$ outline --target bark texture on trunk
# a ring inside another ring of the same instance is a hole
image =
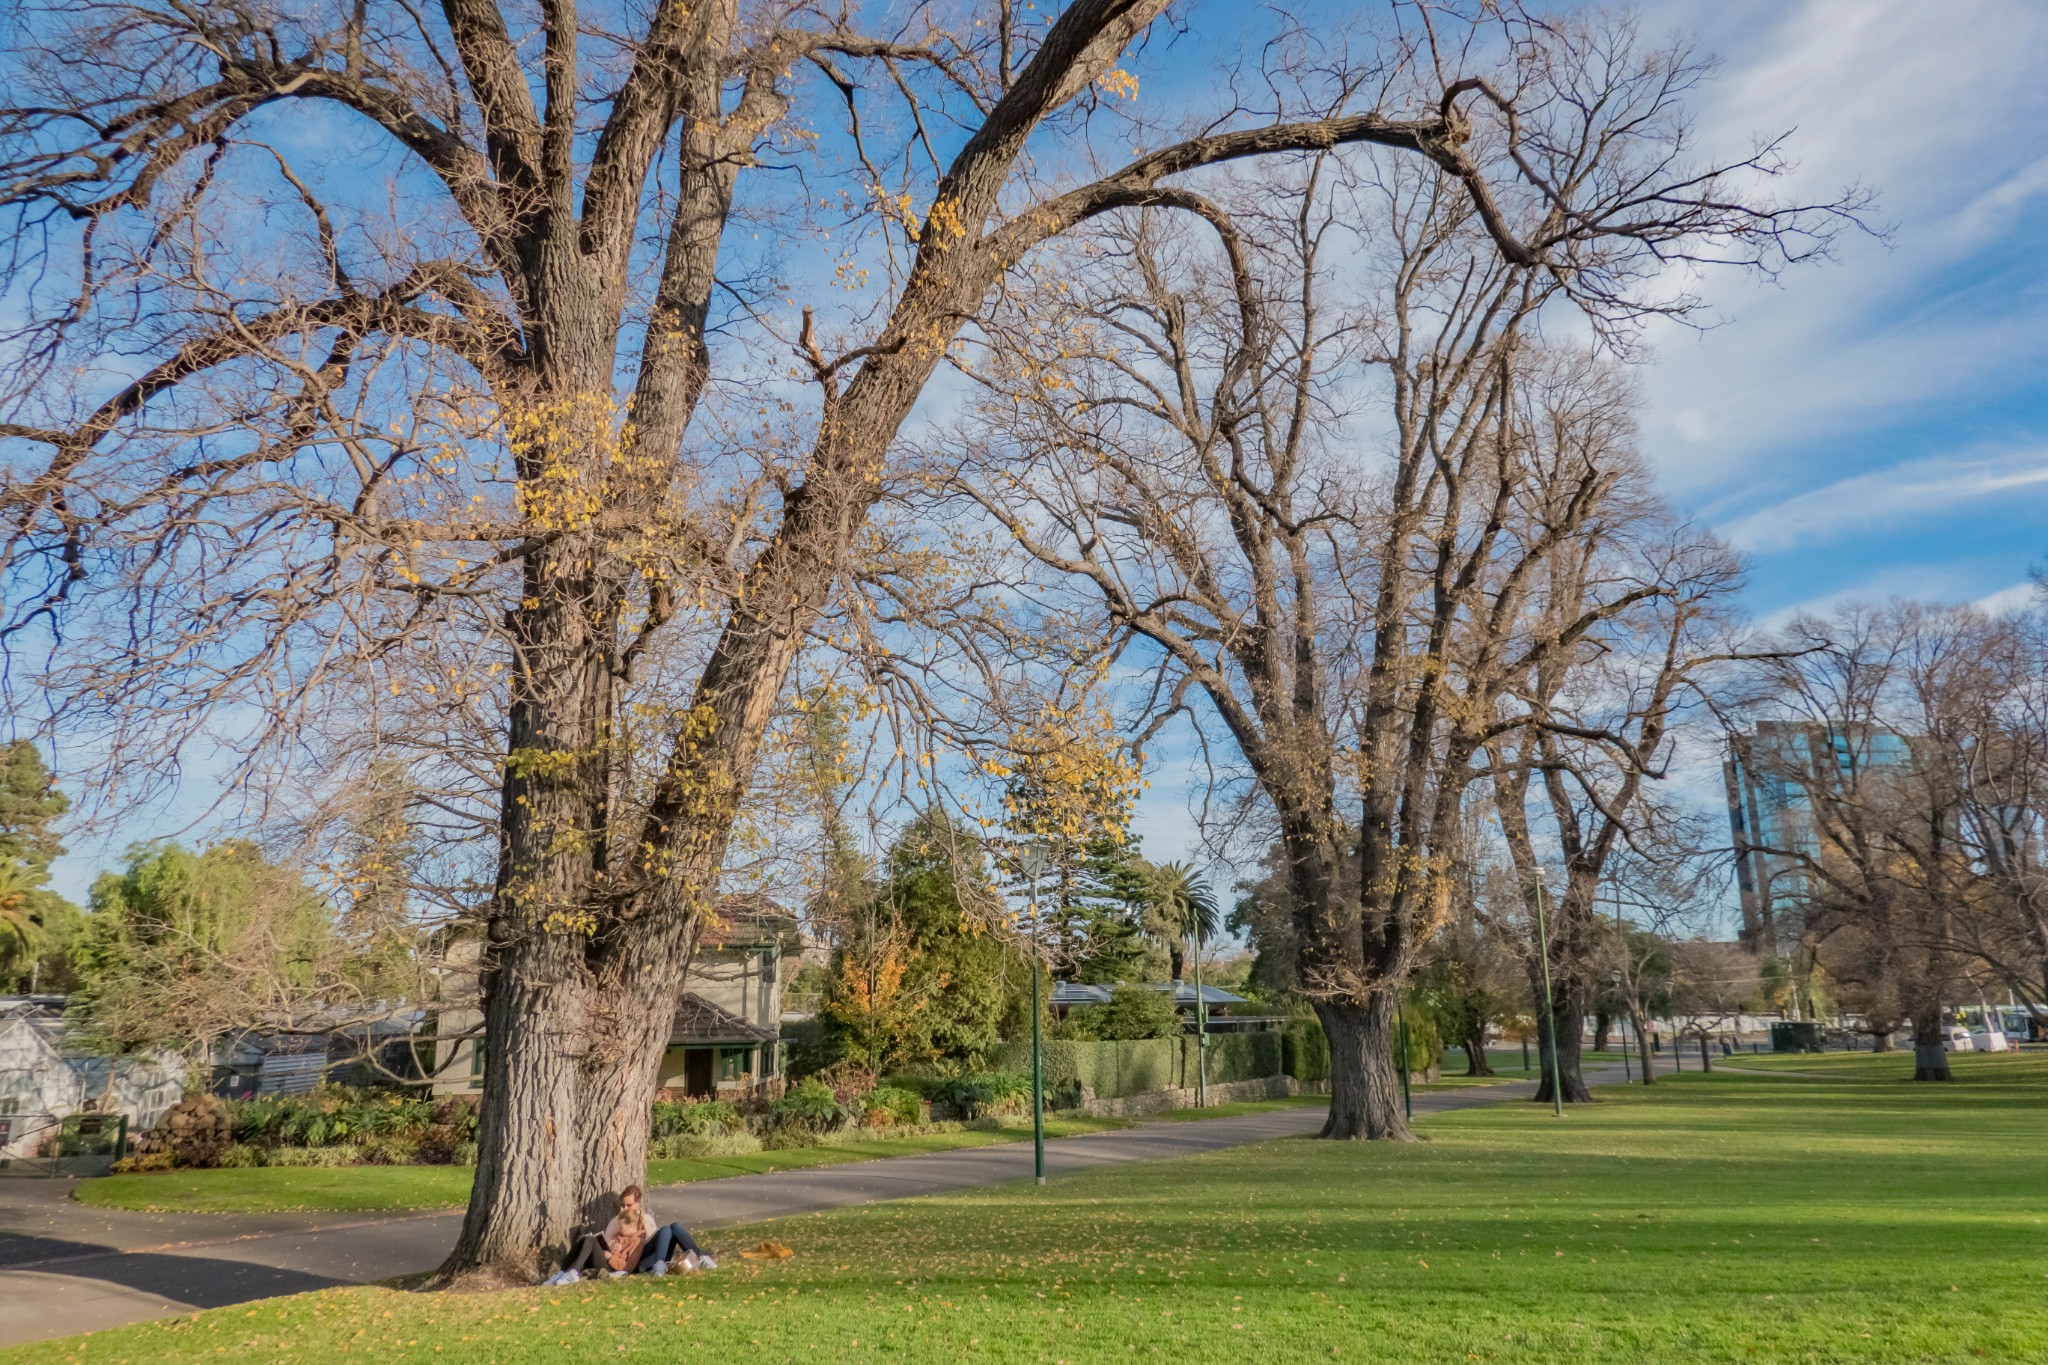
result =
[[[1363,1004],[1340,1001],[1316,1001],[1314,1006],[1330,1044],[1332,1093],[1329,1116],[1319,1136],[1328,1139],[1413,1141],[1404,1113],[1395,1050],[1398,1043],[1394,991],[1382,989],[1371,992]]]
[[[1702,1033],[1699,1037],[1699,1046],[1703,1072],[1709,1072],[1713,1069],[1709,1046],[1709,1038]]]
[[[1632,1016],[1632,1022],[1636,1044],[1636,1052],[1641,1064],[1641,1082],[1645,1085],[1654,1084],[1654,1072],[1646,1018],[1639,1016]]]
[[[532,1282],[543,1260],[564,1250],[582,1211],[577,1196],[585,1111],[578,1092],[576,1054],[581,1045],[588,997],[580,982],[580,967],[565,942],[543,937],[502,950],[498,968],[490,975],[485,998],[484,1084],[478,1122],[476,1174],[463,1228],[444,1268],[444,1275],[477,1274],[515,1284]]]
[[[1610,1015],[1603,1011],[1598,1011],[1595,1016],[1593,1051],[1598,1052],[1606,1051],[1608,1045],[1612,1022]]]
[[[1915,1017],[1914,1024],[1915,1071],[1913,1079],[1917,1082],[1948,1082],[1953,1079],[1944,1042],[1942,1023],[1937,1013],[1931,1011]]]
[[[1590,1103],[1593,1099],[1583,1080],[1581,1068],[1581,1028],[1583,1016],[1579,1011],[1576,989],[1566,986],[1554,992],[1554,1011],[1547,1015],[1539,1009],[1538,1018],[1541,1071],[1538,1090],[1534,1098],[1537,1102],[1550,1103],[1557,1092],[1555,1082],[1562,1083],[1562,1095],[1564,1103]],[[1552,1067],[1553,1051],[1556,1062],[1555,1072]]]
[[[1484,1042],[1484,1030],[1472,1035],[1462,1040],[1460,1044],[1467,1056],[1468,1064],[1466,1075],[1470,1077],[1490,1077],[1496,1074],[1487,1057]]]
[[[680,940],[666,933],[633,944],[634,950],[604,963],[596,1004],[588,1018],[588,1037],[579,1072],[582,1119],[582,1157],[576,1195],[584,1226],[601,1226],[615,1209],[618,1192],[630,1184],[646,1184],[646,1157],[653,1098],[671,1034],[698,921],[693,915],[687,922],[688,932]]]

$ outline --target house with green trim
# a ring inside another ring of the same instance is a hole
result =
[[[721,897],[717,913],[701,928],[658,1077],[659,1087],[678,1098],[733,1098],[780,1085],[782,1076],[781,1022],[783,986],[797,968],[798,928],[795,916],[763,894]]]
[[[797,969],[800,942],[796,917],[766,895],[726,895],[701,926],[658,1075],[658,1086],[671,1097],[734,1099],[782,1085],[781,1024],[783,987]],[[476,1001],[475,939],[467,938],[449,943],[440,975],[442,1003],[432,1028],[437,1037],[432,1089],[438,1094],[459,1094],[481,1090],[485,1040]]]

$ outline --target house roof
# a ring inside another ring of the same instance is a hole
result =
[[[1070,982],[1054,982],[1050,1002],[1055,1006],[1109,1003],[1113,986]],[[1137,983],[1141,989],[1172,993],[1177,1006],[1193,1006],[1198,998],[1195,987],[1185,982]],[[1201,989],[1201,1001],[1210,1006],[1224,1006],[1247,1003],[1244,998],[1205,983]]]
[[[745,1021],[699,996],[686,992],[677,1009],[670,1037],[670,1045],[721,1043],[767,1043],[775,1040],[775,1034]]]
[[[795,937],[798,926],[797,917],[767,895],[755,892],[725,894],[717,899],[713,915],[706,919],[700,938],[701,946],[713,948],[776,944]]]

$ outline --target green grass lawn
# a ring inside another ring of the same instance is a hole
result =
[[[1795,1072],[1910,1084],[1915,1066],[1914,1053],[1910,1048],[1886,1053],[1856,1052],[1809,1054],[1745,1054],[1715,1059],[1715,1067],[1732,1066],[1742,1070]],[[2027,1080],[2048,1090],[2048,1047],[2030,1047],[2004,1053],[1949,1053],[1950,1069],[1958,1085],[1988,1081]]]
[[[74,1196],[87,1204],[137,1211],[239,1213],[287,1211],[348,1211],[413,1210],[463,1206],[469,1198],[471,1169],[457,1166],[380,1167],[274,1168],[186,1171],[112,1176],[81,1183]],[[741,1175],[984,1146],[1030,1139],[1030,1120],[1010,1117],[997,1126],[716,1158],[650,1161],[649,1185],[676,1184]],[[1055,1116],[1047,1119],[1047,1136],[1060,1137],[1127,1127],[1126,1120]]]
[[[2028,1064],[1940,1088],[1856,1076],[1819,1080],[1725,1070],[1603,1092],[1603,1102],[1558,1120],[1533,1105],[1505,1105],[1420,1119],[1427,1142],[1401,1146],[1282,1141],[1174,1161],[791,1219],[710,1239],[726,1265],[707,1276],[445,1297],[366,1287],[327,1291],[16,1350],[9,1361],[390,1360],[513,1364],[574,1359],[876,1361],[1160,1361],[1805,1362],[2037,1362],[2048,1358],[2048,1194],[2040,1148],[2048,1075]],[[746,1261],[733,1253],[770,1234],[796,1250],[788,1261]]]

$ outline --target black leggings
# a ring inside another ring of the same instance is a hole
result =
[[[591,1233],[583,1236],[563,1263],[562,1270],[609,1269],[609,1263],[605,1260],[606,1250],[603,1239],[599,1234]]]

